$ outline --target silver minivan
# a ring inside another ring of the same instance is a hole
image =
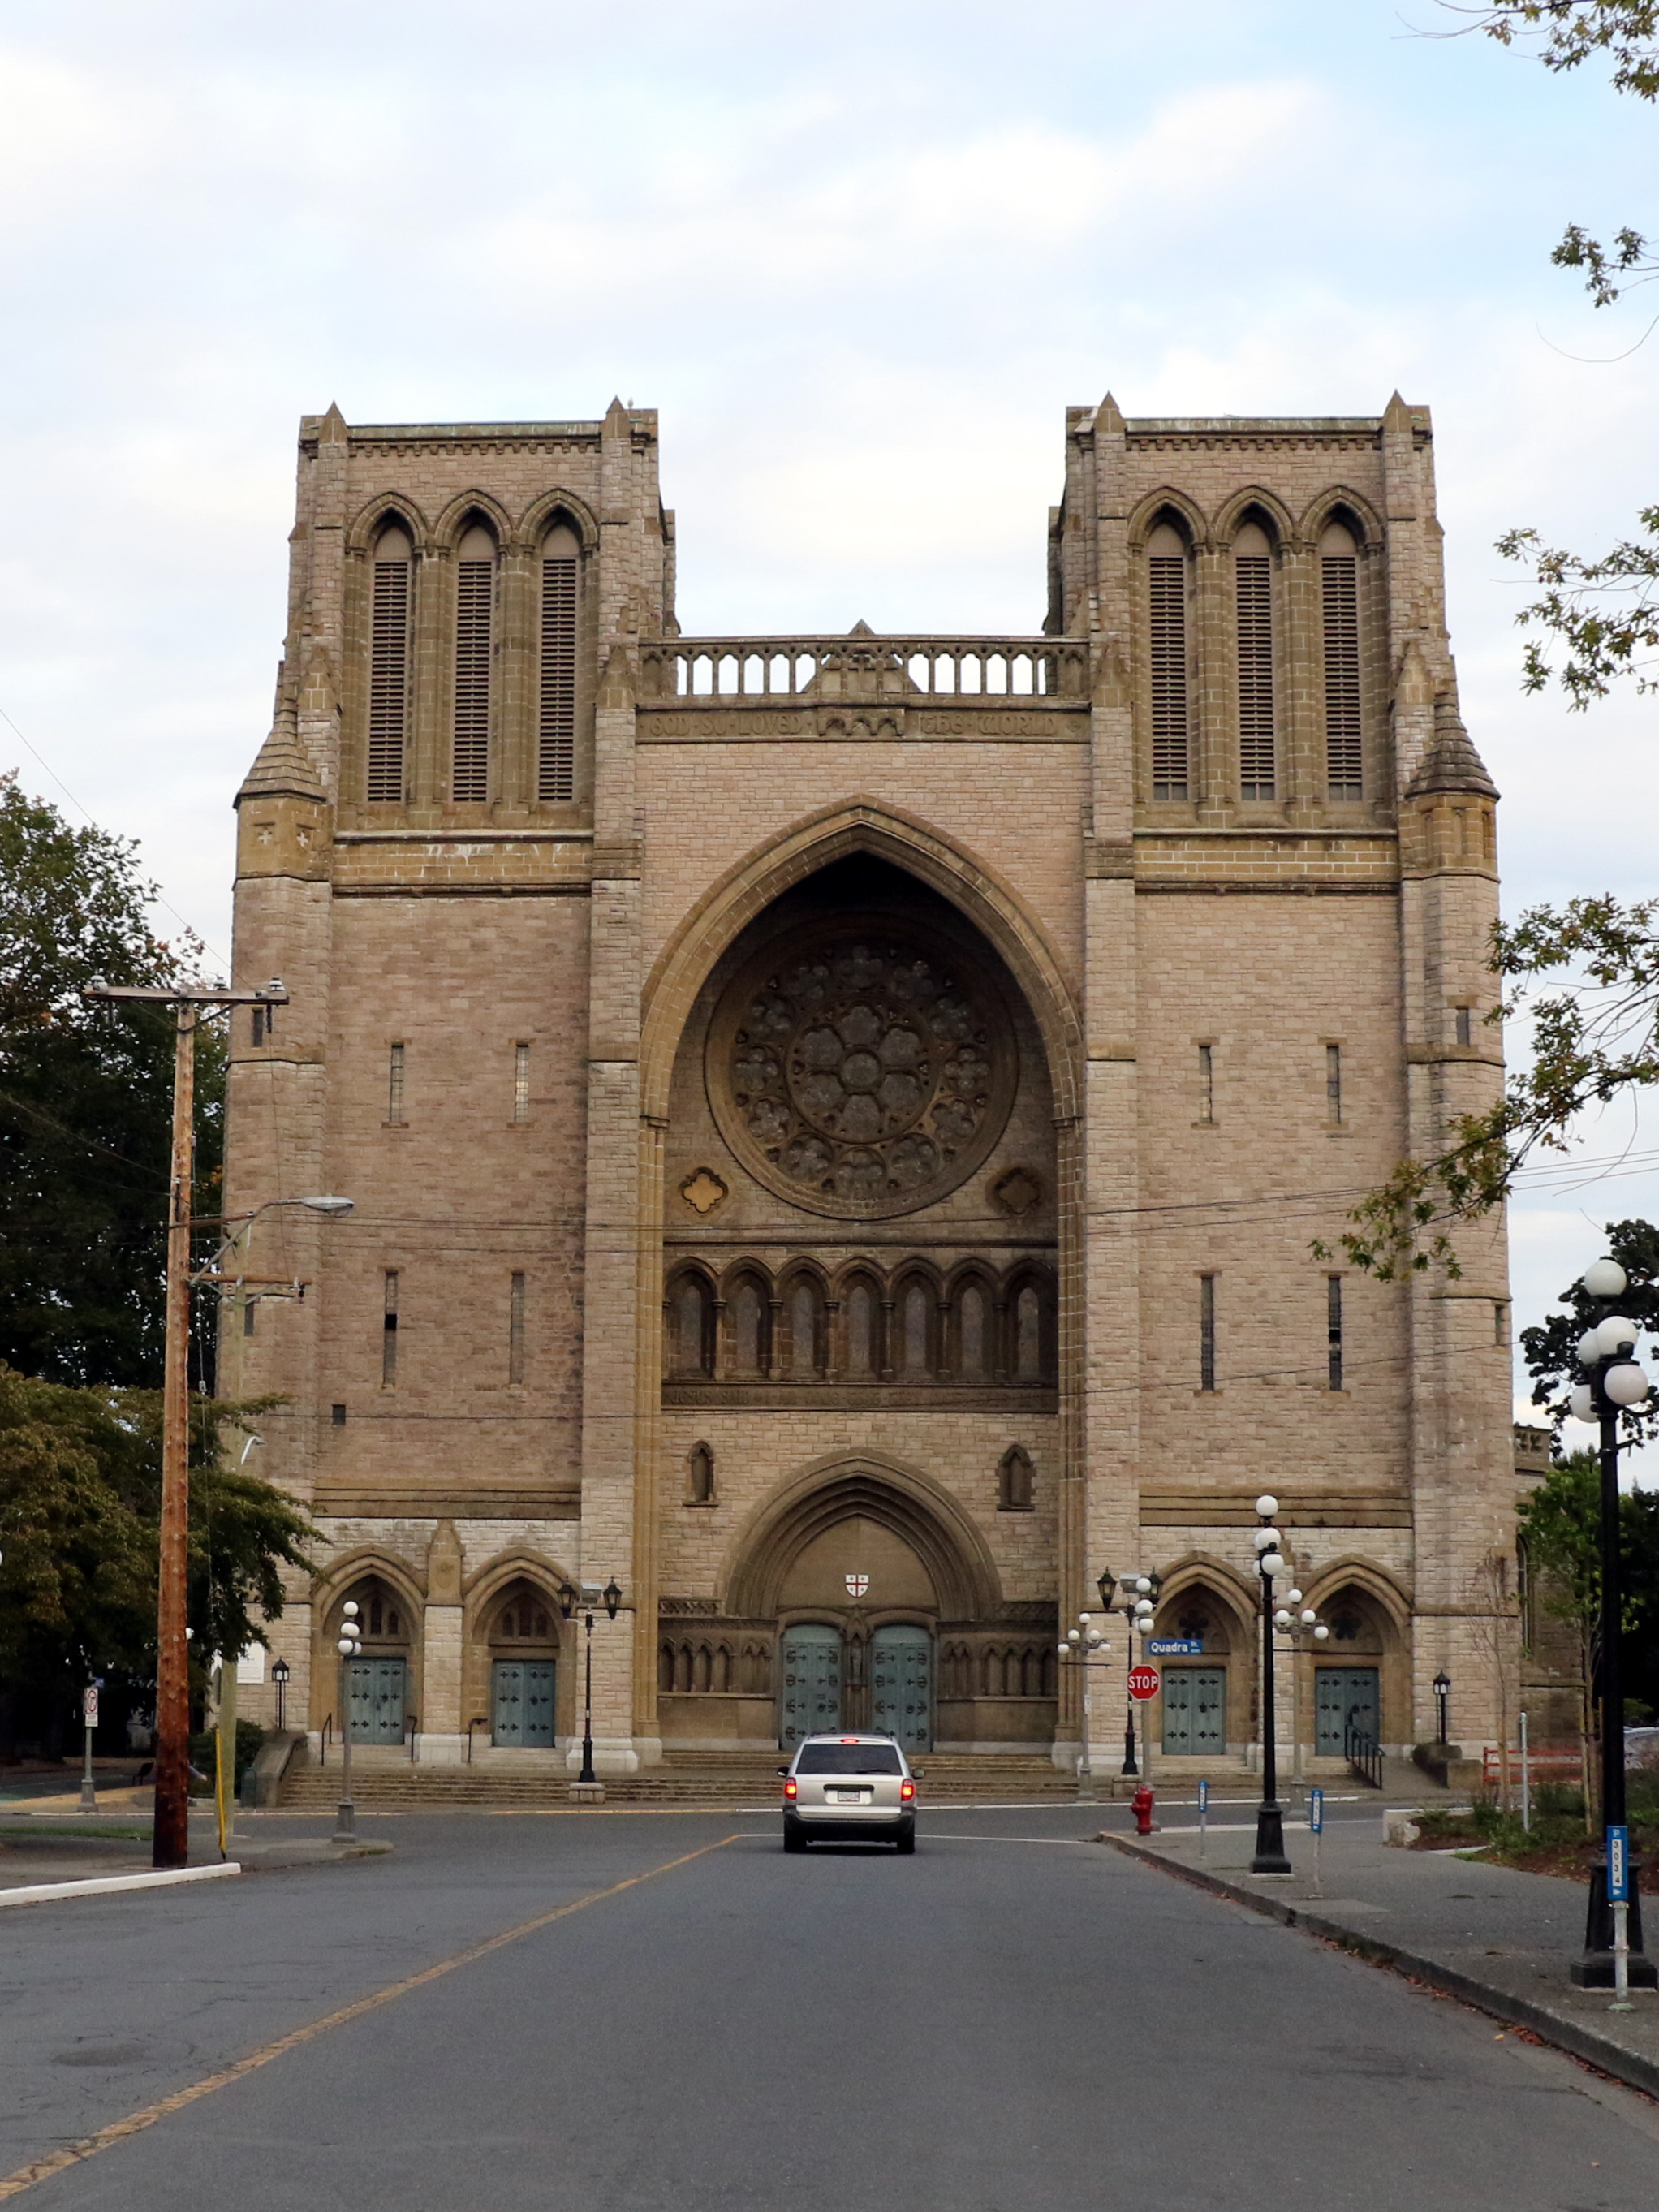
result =
[[[914,1853],[915,1839],[915,1778],[896,1742],[884,1735],[836,1733],[811,1735],[799,1743],[790,1765],[778,1769],[783,1779],[782,1836],[786,1851],[801,1851],[813,1839],[891,1841],[902,1855]]]

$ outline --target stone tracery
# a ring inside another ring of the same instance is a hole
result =
[[[910,1212],[954,1189],[986,1157],[1005,1125],[1018,1071],[1012,1024],[988,975],[908,920],[858,929],[820,924],[749,966],[732,984],[711,1030],[707,1069],[708,1095],[722,1133],[743,1162],[774,1192],[816,1212],[862,1218]]]

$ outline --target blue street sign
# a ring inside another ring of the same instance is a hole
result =
[[[1206,1779],[1200,1779],[1197,1784],[1197,1796],[1198,1808],[1201,1814],[1206,1811],[1210,1785]]]
[[[1146,1648],[1148,1657],[1188,1657],[1203,1656],[1203,1642],[1201,1638],[1154,1638],[1148,1639]]]
[[[1626,1826],[1609,1826],[1606,1831],[1607,1899],[1610,1903],[1628,1903],[1630,1899],[1629,1832]]]
[[[1322,1833],[1324,1794],[1322,1788],[1315,1787],[1309,1791],[1309,1824],[1311,1832],[1316,1834]]]

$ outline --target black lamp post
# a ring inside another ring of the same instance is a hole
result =
[[[585,1656],[584,1726],[582,1762],[578,1782],[589,1784],[598,1780],[594,1771],[592,1727],[592,1639],[594,1625],[593,1604],[602,1599],[610,1619],[615,1620],[623,1595],[613,1577],[601,1592],[597,1586],[585,1586],[580,1593],[568,1582],[561,1583],[557,1598],[562,1617],[570,1620],[580,1598],[586,1607],[584,1616],[586,1637]]]
[[[1263,1796],[1257,1813],[1255,1847],[1249,1870],[1258,1874],[1289,1874],[1293,1870],[1284,1850],[1282,1808],[1277,1799],[1273,1582],[1286,1571],[1286,1564],[1279,1551],[1280,1534],[1271,1523],[1279,1509],[1277,1498],[1266,1493],[1256,1499],[1256,1510],[1262,1523],[1255,1539],[1261,1589]]]
[[[285,1704],[286,1690],[290,1674],[290,1667],[284,1658],[278,1657],[271,1668],[271,1677],[276,1693],[276,1729],[280,1733],[285,1729]]]
[[[1134,1630],[1151,1632],[1159,1577],[1130,1574],[1123,1578],[1121,1611],[1126,1621],[1126,1668],[1132,1671],[1136,1662]],[[1139,1771],[1136,1756],[1135,1699],[1126,1689],[1126,1721],[1123,1762],[1120,1771],[1122,1777],[1138,1778]],[[1108,1570],[1097,1579],[1103,1608],[1109,1615],[1113,1594],[1121,1587]]]
[[[1443,1668],[1436,1675],[1431,1685],[1437,1705],[1437,1741],[1441,1747],[1449,1743],[1449,1695],[1451,1686],[1450,1680]]]
[[[1576,1352],[1584,1379],[1570,1394],[1571,1409],[1577,1419],[1600,1423],[1601,1589],[1595,1679],[1601,1705],[1602,1855],[1591,1864],[1584,1953],[1571,1967],[1571,1980],[1579,1987],[1613,1988],[1617,1981],[1615,1909],[1608,1896],[1606,1831],[1627,1822],[1620,1634],[1622,1607],[1621,1540],[1618,1471],[1620,1412],[1648,1396],[1648,1377],[1631,1355],[1640,1332],[1635,1323],[1616,1314],[1616,1303],[1628,1288],[1626,1271],[1610,1258],[1601,1258],[1585,1271],[1582,1288],[1602,1316],[1581,1336]],[[1638,1861],[1632,1853],[1628,1870],[1629,1899],[1625,1913],[1630,1987],[1659,1987],[1659,1969],[1643,1954]]]

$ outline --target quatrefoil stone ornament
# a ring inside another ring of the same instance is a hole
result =
[[[809,926],[749,963],[727,988],[711,1028],[706,1072],[709,1097],[722,1134],[756,1177],[775,1193],[819,1213],[865,1218],[911,1212],[957,1188],[987,1157],[1006,1124],[1018,1075],[1017,1046],[1005,999],[987,968],[933,932],[909,921]]]
[[[701,1166],[680,1184],[680,1194],[686,1204],[701,1217],[707,1217],[715,1210],[728,1194],[726,1184],[708,1167]]]

